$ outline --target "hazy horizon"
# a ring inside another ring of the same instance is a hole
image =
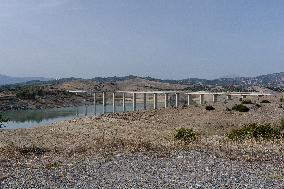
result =
[[[219,79],[230,78],[253,77],[261,76],[265,75],[274,74],[284,73],[284,72],[277,72],[272,73],[268,73],[257,75],[252,75],[242,76],[232,75],[222,76],[214,78],[209,78],[195,77],[181,78],[177,79],[173,78],[162,78],[150,76],[135,75],[133,74],[125,75],[117,76],[119,75],[108,76],[104,76],[86,77],[76,77],[72,76],[66,77],[59,77],[53,78],[53,77],[35,76],[21,76],[9,75],[1,74],[0,72],[0,76],[16,77],[23,78],[36,78],[53,79],[59,79],[70,78],[87,79],[92,79],[96,77],[106,78],[109,77],[125,77],[129,76],[142,77],[151,77],[155,79],[170,80],[174,80],[191,79],[203,79],[212,80]]]
[[[200,78],[211,79],[220,78],[226,76],[256,76],[264,74],[284,72],[284,27],[282,23],[284,19],[284,2],[279,0],[271,1],[259,0],[255,1],[195,0],[188,1],[184,0],[175,1],[165,0],[145,0],[141,1],[121,0],[86,0],[82,1],[68,0],[29,0],[25,1],[15,0],[1,0],[0,7],[0,74],[21,77],[41,77],[54,78],[77,77],[86,78],[133,75],[142,76],[150,76],[155,78],[168,79]]]

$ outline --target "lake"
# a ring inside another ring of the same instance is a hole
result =
[[[40,110],[17,110],[2,112],[1,114],[11,120],[3,125],[6,126],[0,129],[6,129],[29,128],[37,126],[49,125],[53,123],[62,121],[66,120],[70,120],[79,117],[91,116],[94,115],[94,108],[91,104],[90,106],[68,107],[63,108],[59,108]],[[96,115],[100,115],[103,111],[103,105],[98,104],[96,108]],[[112,113],[112,104],[106,105],[106,113]],[[126,103],[126,111],[132,111],[132,103]],[[116,112],[123,112],[122,105],[118,104],[116,107]],[[137,110],[143,109],[143,104],[137,103]],[[152,104],[148,104],[146,109],[152,108]]]

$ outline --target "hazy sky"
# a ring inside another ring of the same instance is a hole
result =
[[[230,75],[243,76],[284,71],[284,0],[278,0],[139,0],[0,0],[0,74],[4,74],[16,76],[28,76],[63,77],[76,76],[74,77],[119,76],[132,74],[143,76],[150,76],[162,78],[186,78],[190,77],[213,78]]]

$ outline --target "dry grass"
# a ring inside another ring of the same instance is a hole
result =
[[[104,117],[94,117],[78,119],[67,121],[50,126],[46,126],[29,129],[20,129],[12,131],[4,130],[0,131],[0,156],[23,156],[23,149],[26,149],[24,155],[34,155],[57,154],[66,155],[67,158],[77,154],[84,154],[95,153],[108,154],[119,151],[127,152],[144,151],[153,151],[162,153],[173,150],[184,149],[190,149],[209,150],[215,152],[220,155],[235,159],[257,160],[270,159],[282,157],[284,149],[283,139],[279,139],[271,141],[259,141],[247,140],[240,143],[231,141],[227,139],[226,134],[234,128],[239,128],[246,124],[255,122],[263,124],[267,123],[276,124],[280,124],[280,120],[284,110],[275,108],[276,104],[272,103],[267,104],[259,109],[253,109],[249,112],[245,113],[233,112],[226,111],[226,107],[222,103],[214,105],[216,111],[206,111],[204,107],[174,108],[105,115]],[[178,128],[191,128],[198,133],[198,139],[190,144],[186,144],[173,138]],[[231,109],[235,102],[225,105]],[[35,153],[39,151],[45,153]]]

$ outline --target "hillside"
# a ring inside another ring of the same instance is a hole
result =
[[[149,88],[153,87],[153,89],[158,88],[162,85],[164,89],[175,88],[183,88],[186,86],[211,86],[209,87],[220,86],[226,87],[231,86],[238,86],[241,88],[247,88],[252,86],[256,86],[274,88],[284,88],[284,72],[270,74],[257,76],[258,77],[244,77],[226,78],[222,78],[210,80],[206,79],[192,78],[178,80],[170,79],[159,79],[151,77],[141,77],[132,75],[120,77],[96,77],[91,79],[73,78],[75,77],[67,78],[63,78],[58,80],[54,80],[46,78],[40,77],[13,77],[2,75],[0,75],[0,86],[7,85],[13,85],[7,87],[14,87],[20,85],[37,85],[41,84],[48,85],[63,85],[63,88],[73,89],[71,84],[74,84],[76,89],[97,89],[97,85],[101,85],[106,83],[115,85],[122,84],[126,81],[126,84],[133,80],[135,86],[136,81],[138,85],[145,84],[146,87],[150,83]],[[125,84],[124,90],[135,90],[135,87],[129,87]],[[121,89],[120,87],[116,87],[113,86],[109,89]],[[168,86],[174,84],[174,87],[170,87]],[[154,87],[150,85],[153,83]],[[156,85],[160,85],[158,87]]]

